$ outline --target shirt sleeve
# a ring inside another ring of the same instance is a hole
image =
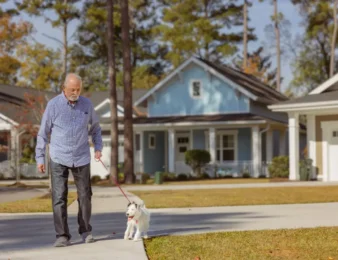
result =
[[[93,106],[91,104],[91,112],[90,125],[91,125],[89,133],[92,137],[92,141],[94,145],[95,151],[102,151],[102,146],[103,148],[102,141],[101,128],[99,123],[99,119],[95,111]]]
[[[37,137],[37,143],[35,151],[36,156],[35,157],[36,160],[38,164],[44,164],[45,160],[45,151],[46,145],[48,142],[49,136],[51,131],[52,121],[51,105],[48,102],[42,118],[40,128]]]

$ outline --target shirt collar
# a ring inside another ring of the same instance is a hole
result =
[[[78,100],[73,103],[70,103],[70,102],[66,97],[63,91],[62,90],[61,97],[62,95],[62,99],[67,105],[74,106],[77,104],[80,99],[80,96]]]

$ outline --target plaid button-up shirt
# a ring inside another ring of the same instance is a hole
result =
[[[62,92],[61,94],[50,100],[47,104],[46,109],[43,115],[37,138],[36,155],[36,160],[38,164],[44,164],[45,156],[45,148],[50,136],[50,157],[55,162],[70,167],[79,167],[90,163],[90,157],[89,136],[90,134],[96,151],[102,151],[102,145],[101,128],[99,124],[99,120],[97,115],[90,100],[84,97],[80,96],[78,100],[75,104],[71,104]]]

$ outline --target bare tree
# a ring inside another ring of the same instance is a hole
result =
[[[113,13],[114,0],[107,0],[107,9],[108,13],[107,24],[108,35],[107,39],[108,51],[108,65],[109,69],[108,74],[109,79],[110,99],[111,123],[111,148],[110,169],[110,173],[111,177],[115,178],[116,182],[118,179],[118,121],[117,106],[116,83],[115,58],[114,39],[114,25],[113,21],[114,17],[113,18],[114,12]],[[110,178],[110,179],[112,183],[112,178]]]
[[[281,81],[281,58],[280,39],[279,21],[279,17],[277,0],[273,0],[274,8],[274,26],[276,38],[276,44],[277,62],[277,72],[276,83],[277,91],[281,91],[281,85],[280,87]]]
[[[247,66],[247,62],[248,44],[248,7],[248,1],[246,0],[244,0],[243,11],[243,70],[245,70]]]
[[[131,66],[131,54],[129,32],[129,12],[128,1],[120,0],[121,6],[121,16],[122,20],[121,24],[122,30],[123,59],[123,71],[124,93],[124,162],[124,171],[126,183],[134,183],[134,177],[133,170],[134,172],[133,139],[132,104],[132,89]]]
[[[335,0],[334,2],[333,13],[334,25],[334,29],[332,38],[331,43],[331,49],[330,66],[330,77],[332,77],[334,73],[335,69],[335,56],[336,42],[338,26],[337,17],[337,10],[338,0]]]

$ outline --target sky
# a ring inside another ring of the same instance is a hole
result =
[[[257,36],[257,41],[253,42],[249,42],[248,49],[249,47],[249,52],[256,49],[260,46],[273,46],[274,41],[267,36],[265,29],[268,24],[271,24],[271,17],[273,10],[272,0],[266,0],[262,3],[257,0],[252,0],[253,5],[249,9],[249,17],[250,19],[249,26],[255,28],[254,32]],[[24,20],[29,21],[33,24],[36,31],[33,36],[37,41],[53,48],[57,48],[60,47],[59,43],[43,35],[46,34],[59,39],[62,40],[62,34],[60,30],[52,27],[50,24],[45,22],[43,18],[30,17],[26,14],[21,14],[20,18]],[[291,24],[289,32],[293,38],[298,34],[302,34],[305,30],[301,25],[301,19],[297,9],[291,2],[291,0],[279,0],[278,2],[279,12],[283,13],[285,19],[289,20]],[[288,87],[289,83],[292,79],[291,57],[282,57],[282,65],[281,71],[283,79],[282,86],[282,90],[284,90]],[[68,31],[70,38],[74,33],[79,23],[79,21],[74,21],[70,23]],[[274,65],[275,60],[274,49],[268,49],[266,50],[273,54],[272,59]],[[5,4],[5,8],[13,6],[14,0],[9,0],[9,3]],[[48,13],[47,16],[53,16],[53,13]],[[70,41],[71,43],[74,39],[74,36]]]

